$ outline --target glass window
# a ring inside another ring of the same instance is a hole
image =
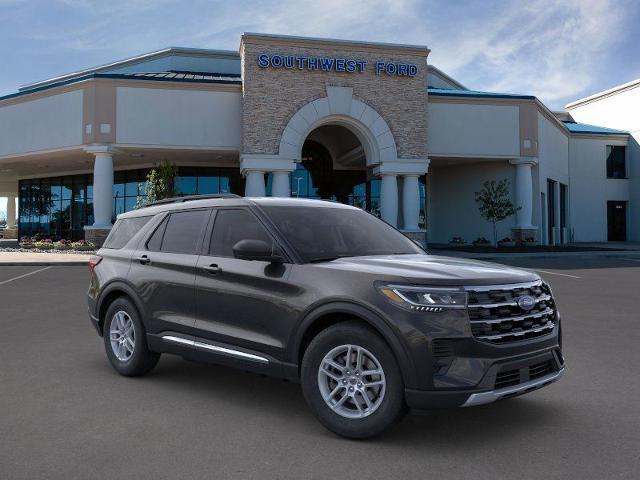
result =
[[[160,251],[168,217],[167,216],[155,230],[149,239],[146,244],[146,248],[151,251]]]
[[[111,249],[119,249],[125,246],[133,237],[153,216],[145,216],[143,217],[135,217],[123,219],[119,219],[115,224],[104,243],[103,247]]]
[[[622,179],[627,178],[626,171],[626,146],[607,146],[607,178]]]
[[[347,209],[343,207],[297,206],[265,206],[264,208],[287,239],[306,262],[323,261],[343,257],[351,257],[371,255],[408,254],[421,254],[425,252],[401,233],[375,217],[359,209]]]
[[[242,240],[261,240],[272,246],[273,242],[270,236],[252,213],[245,209],[224,209],[217,212],[209,250],[210,255],[228,257],[233,257],[233,246],[238,242]]]
[[[161,248],[161,252],[192,254],[197,254],[200,241],[209,216],[209,210],[203,209],[197,210],[189,210],[172,213],[168,219],[163,238]]]

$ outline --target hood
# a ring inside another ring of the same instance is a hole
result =
[[[461,258],[417,254],[415,255],[394,255],[351,257],[316,265],[323,267],[371,274],[379,276],[381,280],[402,277],[409,283],[415,284],[453,286],[506,284],[527,282],[538,280],[539,276],[534,273],[504,265]]]

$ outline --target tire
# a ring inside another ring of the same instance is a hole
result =
[[[103,339],[108,359],[115,370],[123,376],[140,376],[146,374],[156,366],[160,357],[159,353],[152,352],[148,349],[145,330],[137,310],[130,300],[125,297],[120,297],[110,304],[105,315],[103,330]]]
[[[394,355],[384,340],[372,329],[353,320],[332,326],[321,332],[314,338],[305,352],[302,362],[301,375],[302,390],[306,401],[316,418],[328,429],[341,436],[354,439],[364,439],[378,435],[391,427],[401,419],[407,410],[404,400],[404,386],[401,373]],[[347,355],[350,355],[352,368],[347,370]],[[361,370],[356,369],[358,356],[361,356]],[[368,373],[381,370],[382,374],[374,374]],[[329,359],[333,360],[333,364],[326,363]]]

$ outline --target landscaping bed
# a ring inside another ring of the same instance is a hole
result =
[[[488,245],[487,246],[471,245],[454,246],[442,244],[428,244],[428,250],[453,250],[471,253],[521,253],[554,252],[578,252],[601,251],[623,251],[623,249],[612,247],[593,247],[585,246],[563,245],[554,246],[552,245],[541,245],[529,246],[525,245],[507,246],[501,246],[495,247]]]

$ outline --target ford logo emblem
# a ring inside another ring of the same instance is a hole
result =
[[[527,311],[531,310],[534,306],[536,302],[535,298],[531,296],[527,295],[522,295],[524,296],[520,296],[517,300],[517,305],[522,309],[526,311]]]

